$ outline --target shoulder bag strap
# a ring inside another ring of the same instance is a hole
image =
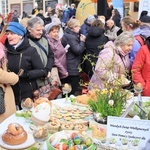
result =
[[[43,53],[44,52],[46,56],[48,55],[45,48],[44,48],[40,43],[33,41],[37,46],[41,48],[42,51],[43,49]]]

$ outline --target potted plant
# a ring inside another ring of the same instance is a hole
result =
[[[104,89],[100,90],[97,90],[96,94],[97,98],[97,101],[93,101],[92,99],[89,99],[88,103],[93,112],[93,116],[95,120],[96,121],[100,123],[107,123],[107,116],[117,116],[119,117],[122,113],[122,112],[125,107],[126,103],[126,99],[127,93],[119,86],[113,86],[113,88],[108,84],[104,84],[106,85]]]

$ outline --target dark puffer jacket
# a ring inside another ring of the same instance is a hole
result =
[[[74,32],[70,30],[72,29],[67,28],[62,38],[62,43],[64,47],[68,44],[70,45],[70,49],[69,47],[66,58],[67,60],[67,68],[68,74],[72,76],[76,76],[80,74],[79,73],[78,67],[82,60],[82,58],[85,48],[84,49],[85,43],[81,41],[80,40],[79,34],[78,34]]]
[[[89,29],[91,25],[87,22],[87,19],[85,19],[84,23],[82,25],[80,30],[80,34],[82,34],[86,36],[87,36]]]
[[[21,75],[18,83],[12,87],[14,92],[16,103],[18,105],[20,105],[21,100],[28,97],[32,98],[32,95],[33,91],[37,89],[36,80],[36,79],[41,78],[43,78],[47,76],[47,70],[44,69],[44,65],[42,63],[39,55],[34,47],[30,46],[28,39],[25,37],[22,43],[15,49],[10,45],[9,44],[7,40],[6,39],[5,45],[7,49],[8,66],[8,70],[9,70],[18,74],[20,69],[23,69],[24,71],[23,75]]]
[[[108,42],[108,38],[104,35],[104,30],[100,27],[90,27],[88,33],[87,38],[86,36],[85,46],[86,50],[85,54],[90,54],[89,58],[93,61],[92,62],[96,64],[98,55],[99,55],[99,53],[103,48],[104,44]],[[89,76],[90,77],[91,77],[93,73],[91,63],[87,60],[86,62],[85,60],[84,66],[84,70]]]

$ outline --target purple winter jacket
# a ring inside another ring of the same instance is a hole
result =
[[[112,82],[114,78],[115,79],[118,79],[118,76],[122,74],[126,75],[125,74],[125,71],[130,69],[130,63],[129,56],[127,53],[126,55],[121,52],[123,52],[120,47],[115,47],[114,43],[111,41],[110,41],[106,43],[103,50],[99,53],[98,59],[96,64],[94,73],[90,81],[88,89],[90,90],[94,87],[101,89],[105,88],[104,87],[104,82]]]
[[[67,71],[66,58],[66,51],[62,44],[61,45],[61,41],[59,39],[57,40],[52,38],[48,35],[46,35],[47,38],[50,45],[52,52],[53,50],[54,56],[54,67],[55,65],[58,69],[59,75],[61,80],[62,79],[67,77],[66,73],[67,75]]]

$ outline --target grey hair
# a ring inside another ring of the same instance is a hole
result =
[[[132,33],[133,32],[126,31],[122,33],[116,38],[116,41],[115,39],[114,43],[116,46],[120,46],[125,45],[132,41],[133,42],[134,41],[134,37]]]
[[[27,27],[32,28],[33,28],[38,24],[42,25],[43,27],[44,25],[44,21],[39,17],[33,17],[29,19],[27,23]]]

